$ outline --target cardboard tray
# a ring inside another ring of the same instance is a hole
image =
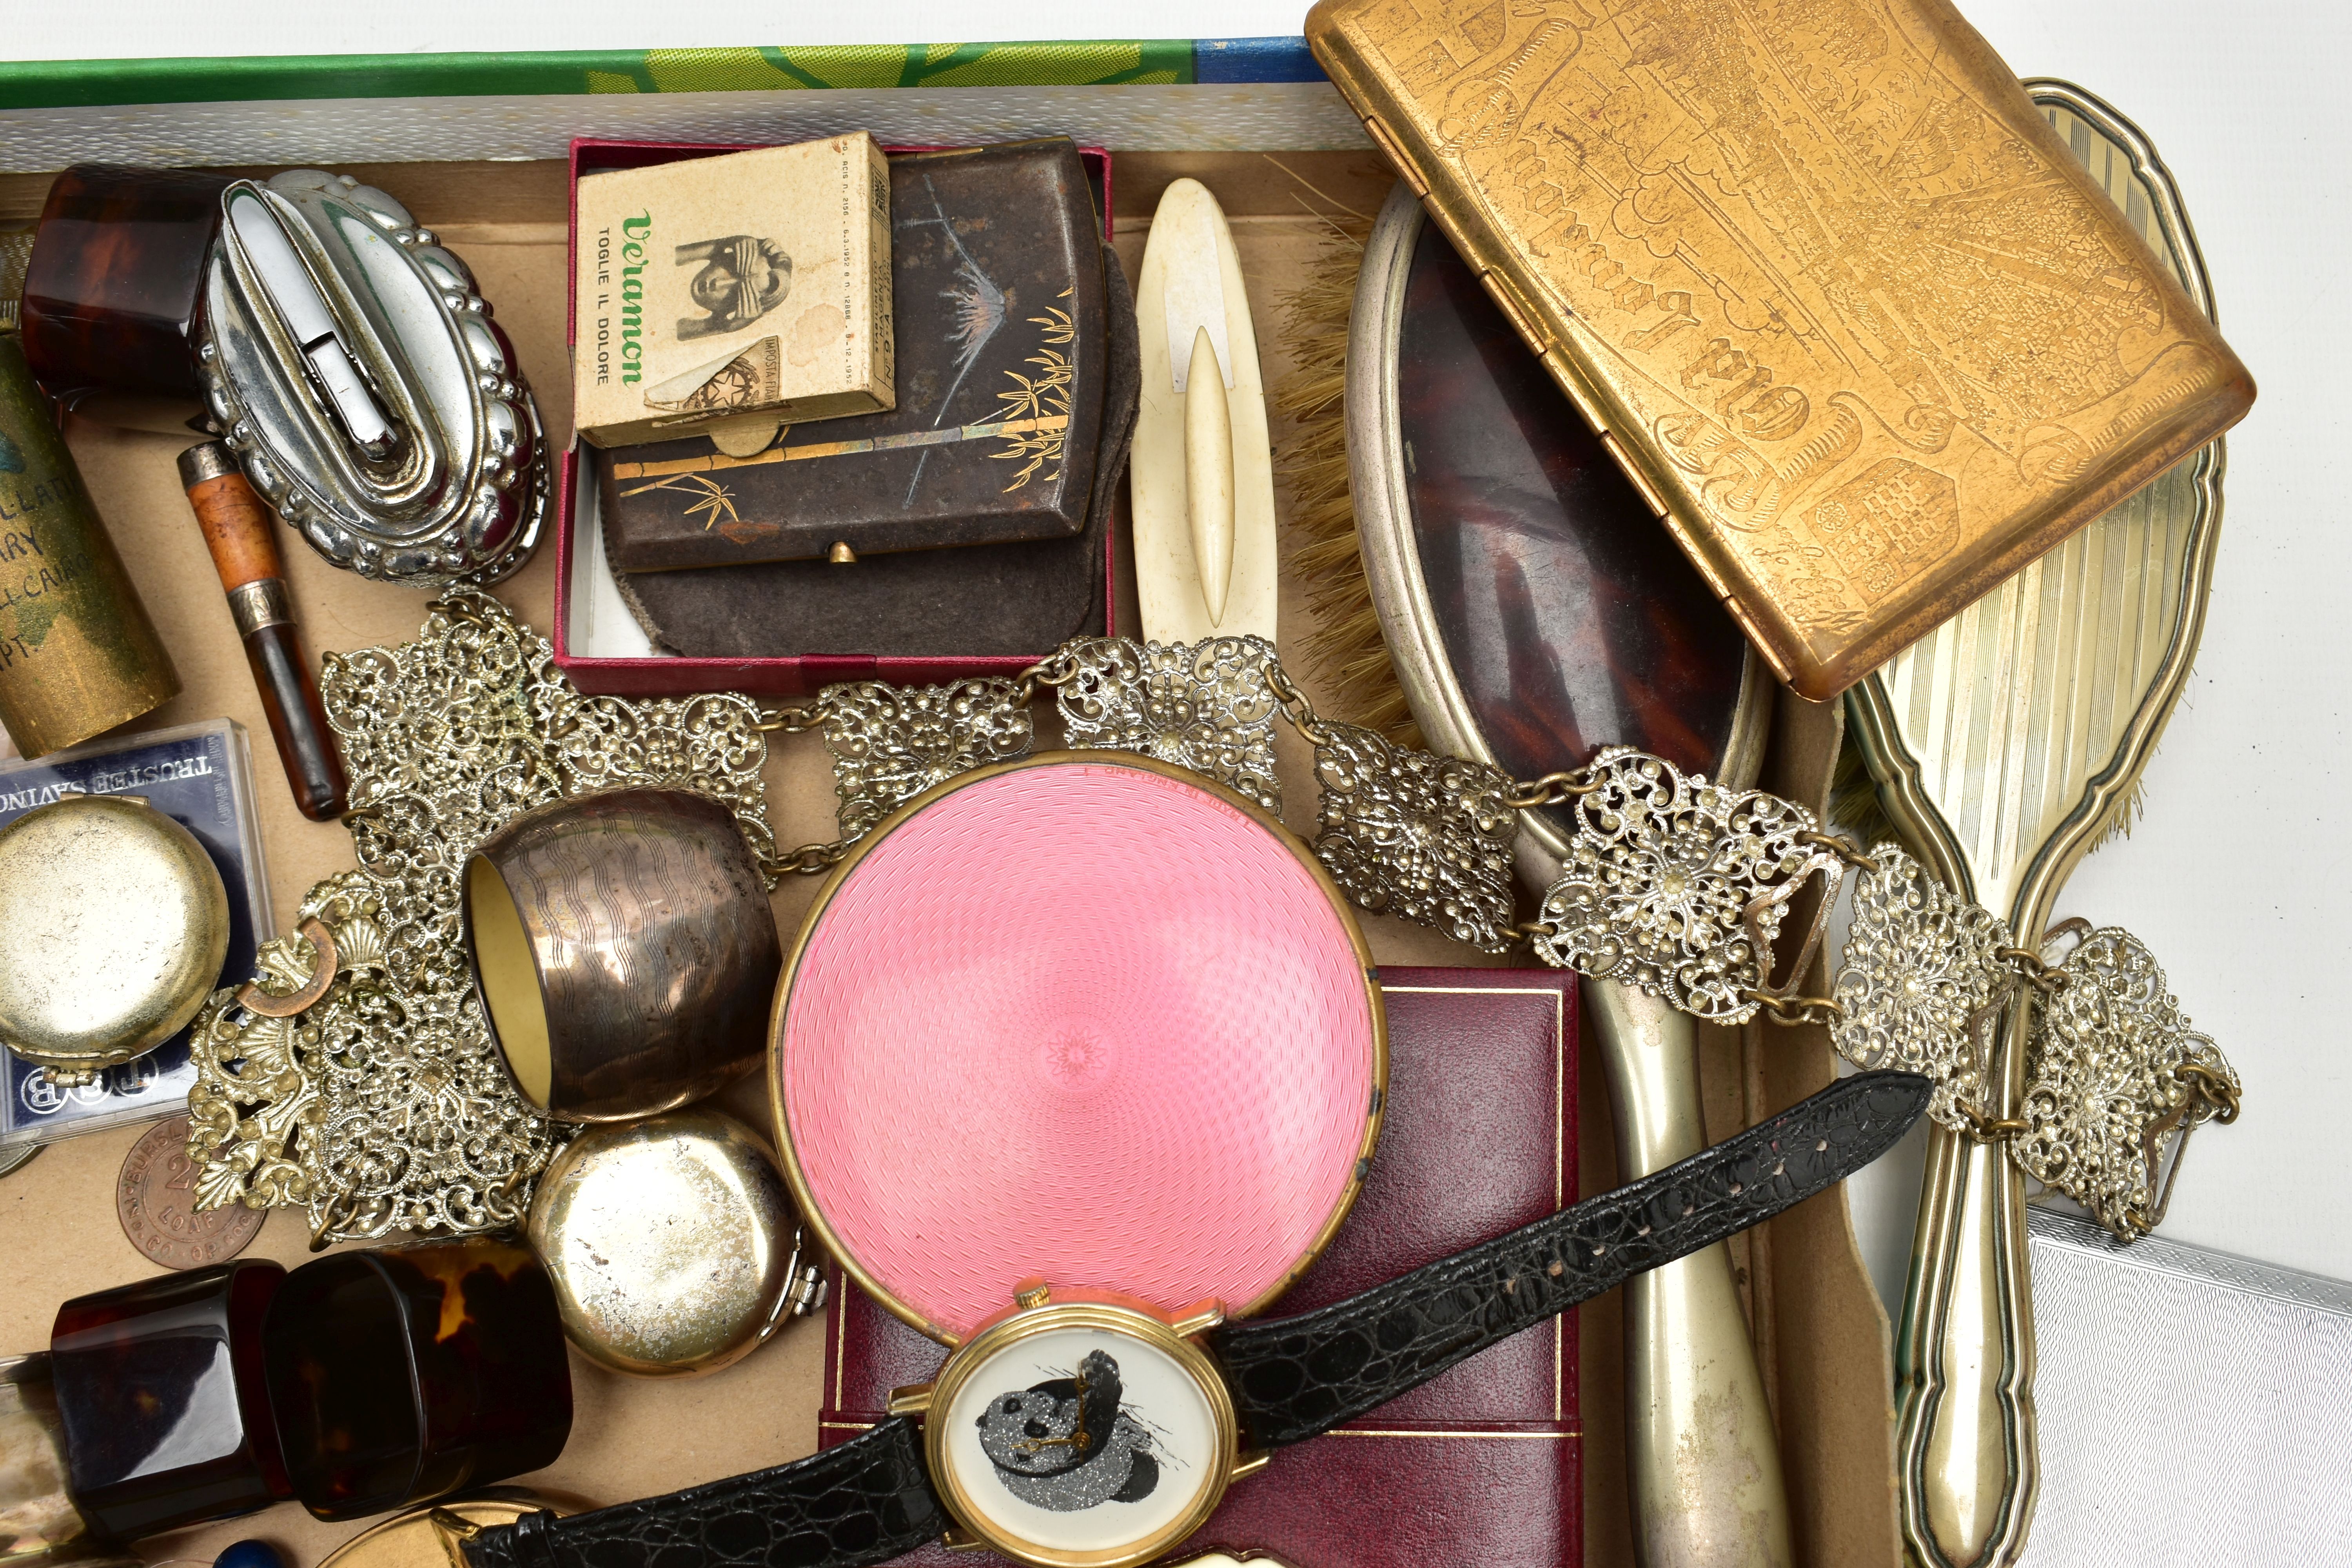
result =
[[[565,344],[566,148],[578,135],[720,142],[782,141],[862,125],[895,143],[968,142],[1058,132],[1112,149],[1119,172],[1113,218],[1120,258],[1133,277],[1150,215],[1167,183],[1187,174],[1208,183],[1233,218],[1269,378],[1289,368],[1280,303],[1340,219],[1375,213],[1391,175],[1297,40],[698,53],[694,60],[655,55],[0,66],[0,223],[30,218],[55,170],[79,158],[336,169],[378,184],[404,201],[473,268],[533,379],[554,449],[572,444]],[[1801,1563],[1899,1564],[1894,1500],[1891,1339],[1840,1194],[1806,1204],[1744,1241],[1738,1253],[1780,1433]],[[680,1383],[626,1380],[572,1358],[576,1415],[569,1448],[528,1484],[581,1505],[615,1502],[781,1462],[814,1450],[824,1328],[803,1321],[716,1377]],[[258,699],[173,467],[181,440],[77,424],[68,435],[85,478],[186,684],[184,695],[141,721],[154,729],[226,715],[265,733]],[[158,1271],[122,1238],[113,1215],[115,1179],[136,1128],[65,1141],[0,1182],[0,1353],[40,1349],[61,1300]],[[1585,1562],[1596,1568],[1632,1563],[1624,1487],[1621,1325],[1614,1294],[1580,1312],[1586,1452]],[[1704,1030],[1710,1136],[1718,1137],[1827,1083],[1834,1073],[1823,1031]],[[341,573],[291,539],[284,545],[296,606],[311,655],[414,637],[426,597]],[[352,864],[346,831],[301,819],[273,762],[257,757],[257,789],[275,908],[290,911],[312,882]],[[264,1514],[140,1542],[142,1558],[209,1560],[231,1541],[258,1535],[308,1565],[357,1531],[282,1505]],[[832,783],[821,742],[781,738],[765,769],[773,818],[791,841],[831,837]],[[1782,701],[1764,784],[1819,805],[1835,756],[1837,710]],[[1488,960],[1415,926],[1365,918],[1380,963],[1475,965]],[[1580,1181],[1591,1193],[1616,1182],[1605,1086],[1588,1070]],[[560,552],[551,545],[498,594],[541,633],[553,629]],[[1305,747],[1285,731],[1279,759],[1292,823],[1309,822],[1315,789]],[[297,1266],[308,1254],[299,1215],[274,1213],[251,1252]],[[781,929],[795,930],[815,889],[794,878],[773,897]],[[1286,653],[1307,625],[1303,584],[1286,576],[1282,610]],[[730,1091],[725,1103],[762,1127],[769,1116],[756,1079]],[[1134,625],[1131,570],[1120,584],[1119,625]],[[1280,492],[1286,561],[1297,546]]]

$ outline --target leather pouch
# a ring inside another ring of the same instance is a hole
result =
[[[1574,1312],[1492,1347],[1363,1418],[1275,1454],[1265,1470],[1236,1485],[1177,1561],[1214,1550],[1270,1552],[1295,1568],[1419,1568],[1440,1562],[1489,1568],[1573,1568],[1582,1560],[1581,1445]],[[1576,1200],[1576,977],[1562,971],[1395,968],[1380,972],[1389,1022],[1391,1066],[1387,1119],[1361,1196],[1324,1255],[1271,1310],[1287,1315],[1342,1300]],[[830,1312],[820,1444],[830,1447],[880,1421],[891,1387],[932,1378],[946,1352],[837,1276]],[[934,1542],[899,1561],[932,1568],[1002,1563],[991,1553],[949,1551]]]
[[[1108,354],[1104,275],[1108,265],[1084,164],[1073,142],[1060,138],[968,150],[898,155],[889,161],[897,408],[788,426],[759,453],[730,458],[704,436],[614,449],[602,468],[608,553],[617,571],[636,573],[825,558],[842,546],[861,558],[883,552],[1076,536],[1086,530],[1101,430]]]

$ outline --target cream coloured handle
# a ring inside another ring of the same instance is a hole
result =
[[[1728,1246],[1719,1243],[1673,1264],[1635,1276],[1625,1287],[1627,1464],[1636,1559],[1645,1568],[1788,1568],[1792,1562],[1789,1512],[1774,1429],[1734,1279]],[[1632,1181],[1699,1152],[1706,1143],[1699,1098],[1696,1024],[1667,1003],[1617,982],[1588,979],[1580,983],[1586,1015],[1607,1071],[1622,1181]]]
[[[1235,535],[1234,451],[1231,418],[1224,376],[1206,326],[1197,328],[1191,352],[1185,396],[1184,439],[1187,519],[1201,589],[1213,626],[1221,626],[1232,581]]]

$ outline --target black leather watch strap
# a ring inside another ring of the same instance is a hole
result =
[[[1927,1108],[1932,1085],[1916,1075],[1877,1071],[1846,1079],[1784,1112],[1675,1165],[1343,1301],[1291,1318],[1225,1325],[1206,1341],[1225,1369],[1247,1447],[1266,1447],[1303,1440],[1414,1388],[1475,1352],[1611,1289],[1633,1275],[1692,1253],[1758,1223],[1829,1187],[1885,1152]]]
[[[943,1534],[950,1523],[928,1481],[919,1429],[906,1418],[892,1418],[858,1437],[795,1462],[670,1494],[560,1519],[542,1510],[464,1542],[470,1568],[858,1568],[888,1561]]]

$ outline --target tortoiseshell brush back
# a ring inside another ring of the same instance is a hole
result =
[[[1490,762],[1523,777],[1581,766],[1604,744],[1634,743],[1718,782],[1745,786],[1759,766],[1772,687],[1741,633],[1461,259],[1400,184],[1366,243],[1346,342],[1345,437],[1334,437],[1341,410],[1307,390],[1325,365],[1305,363],[1287,405],[1306,425],[1294,461],[1345,440],[1351,505],[1341,505],[1329,471],[1300,500],[1324,538],[1302,556],[1302,570],[1321,572],[1309,600],[1341,611],[1315,639],[1323,663],[1353,674],[1356,690],[1396,679],[1422,734],[1436,750]],[[1726,1247],[1717,1246],[1631,1283],[1626,1295],[1628,1458],[1636,1532],[1648,1562],[1789,1563],[1789,1521],[1773,1429]],[[1614,980],[1585,980],[1586,1015],[1609,1076],[1622,1178],[1637,1179],[1693,1153],[1706,1142],[1693,1021],[1664,1001]],[[1570,833],[1563,808],[1522,813],[1520,877],[1538,889],[1556,879]],[[1295,315],[1286,338],[1297,347],[1339,341]],[[1345,297],[1327,285],[1301,296],[1328,309]]]

